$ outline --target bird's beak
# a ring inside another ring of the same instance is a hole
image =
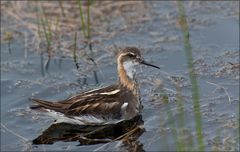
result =
[[[149,66],[159,69],[161,68],[157,66],[149,63],[145,61],[142,59],[141,60],[140,58],[139,63]]]

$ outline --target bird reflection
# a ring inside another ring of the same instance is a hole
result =
[[[65,142],[74,141],[79,141],[79,145],[89,145],[102,143],[106,143],[114,141],[121,140],[122,142],[123,147],[128,150],[133,149],[130,151],[136,151],[134,150],[140,151],[142,151],[138,149],[142,149],[142,145],[143,144],[139,143],[138,139],[145,130],[143,127],[143,123],[142,116],[139,115],[133,118],[133,119],[120,122],[116,124],[103,125],[99,126],[81,125],[76,125],[65,123],[56,123],[52,124],[49,128],[42,132],[42,134],[32,141],[34,145],[35,144],[53,144],[54,142],[61,141],[67,141]]]

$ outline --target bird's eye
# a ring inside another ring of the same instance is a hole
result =
[[[136,57],[137,56],[133,54],[129,54],[129,57],[132,58]]]

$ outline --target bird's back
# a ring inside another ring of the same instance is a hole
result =
[[[109,122],[113,122],[132,117],[132,113],[128,113],[132,110],[130,106],[132,105],[130,100],[135,100],[131,91],[127,91],[119,86],[121,85],[115,84],[117,85],[112,85],[107,87],[82,93],[61,101],[51,102],[39,99],[30,99],[36,104],[30,108],[35,109],[40,109],[57,116],[61,115],[68,118],[78,120],[85,124],[89,122],[91,123],[98,122],[102,123]]]

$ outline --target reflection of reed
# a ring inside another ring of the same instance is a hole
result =
[[[41,64],[40,62],[41,66],[41,73],[44,78],[45,74],[44,65],[43,53],[41,53],[40,56]]]
[[[189,31],[184,8],[182,1],[177,1],[177,5],[179,12],[179,23],[183,33],[184,39],[184,43],[185,53],[187,60],[189,74],[191,85],[192,95],[194,111],[195,119],[195,123],[197,135],[198,146],[198,150],[203,151],[204,151],[205,147],[204,145],[202,129],[201,114],[199,100],[199,91],[198,87],[197,76],[194,71],[192,52],[192,51],[189,39]]]
[[[76,49],[77,47],[77,32],[75,32],[74,39],[73,52],[73,59],[76,66],[77,70],[79,69],[79,65],[77,61]]]
[[[138,149],[140,148],[135,146],[137,145],[141,146],[142,144],[138,143],[137,140],[140,135],[144,132],[142,116],[136,116],[136,117],[130,120],[120,122],[116,124],[99,126],[91,126],[75,125],[71,124],[63,123],[52,124],[49,128],[44,131],[43,132],[40,136],[33,140],[33,144],[52,144],[57,141],[79,141],[81,146],[82,145],[87,145],[103,143],[107,143],[119,140],[122,140],[123,142],[124,147],[129,148],[134,148]]]

